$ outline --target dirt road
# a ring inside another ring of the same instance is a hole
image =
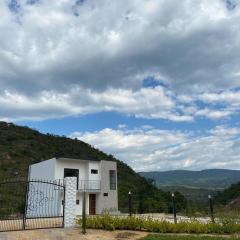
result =
[[[147,235],[148,234],[144,232],[122,231],[115,231],[113,232],[97,230],[88,230],[87,234],[86,235],[82,235],[79,229],[44,229],[42,230],[31,230],[25,231],[7,232],[1,233],[0,231],[0,240],[124,240],[129,239],[134,240],[139,239]]]

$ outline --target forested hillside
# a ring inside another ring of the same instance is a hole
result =
[[[142,211],[146,209],[158,209],[159,211],[166,210],[171,208],[171,201],[170,194],[160,190],[149,181],[142,177],[121,161],[115,159],[112,155],[108,155],[101,151],[94,148],[88,144],[76,139],[71,139],[64,136],[57,136],[49,134],[42,134],[37,131],[24,127],[17,126],[13,124],[2,122],[0,122],[0,179],[11,178],[18,176],[23,177],[27,177],[28,167],[30,164],[42,161],[54,157],[62,157],[88,159],[102,160],[101,159],[117,161],[118,165],[119,206],[121,210],[127,209],[128,197],[128,192],[131,191],[138,208]],[[178,205],[178,209],[185,207],[185,199],[181,194],[177,194]]]
[[[216,202],[220,204],[225,205],[232,206],[240,208],[240,181],[239,183],[233,184],[228,188],[223,191],[218,193],[216,196]]]

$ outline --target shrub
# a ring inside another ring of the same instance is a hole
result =
[[[209,222],[207,223],[203,223],[196,220],[188,221],[181,221],[176,224],[169,222],[165,220],[155,220],[151,218],[146,219],[139,217],[130,217],[103,215],[101,216],[91,216],[87,218],[87,222],[86,224],[87,228],[97,229],[112,230],[118,229],[123,230],[136,230],[152,232],[159,233],[178,233],[211,234],[227,234],[240,233],[240,224],[230,220],[222,220],[216,223]],[[77,222],[80,226],[82,222],[80,217]]]
[[[155,235],[149,235],[141,240],[222,240],[229,239],[234,240],[240,240],[239,238],[235,237],[230,238],[222,237],[216,237],[208,236],[210,237],[204,236],[180,236],[174,235],[170,236],[162,235],[157,235],[153,234]]]

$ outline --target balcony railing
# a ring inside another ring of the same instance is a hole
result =
[[[101,188],[100,180],[79,180],[78,186],[78,190],[83,191],[85,189],[87,191],[99,191]]]

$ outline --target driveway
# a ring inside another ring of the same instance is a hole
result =
[[[31,230],[0,233],[0,240],[120,240],[129,239],[134,240],[139,239],[147,235],[148,233],[143,232],[125,231],[114,231],[114,232],[98,230],[88,230],[86,235],[81,234],[81,230],[79,229],[45,229],[41,230]]]

